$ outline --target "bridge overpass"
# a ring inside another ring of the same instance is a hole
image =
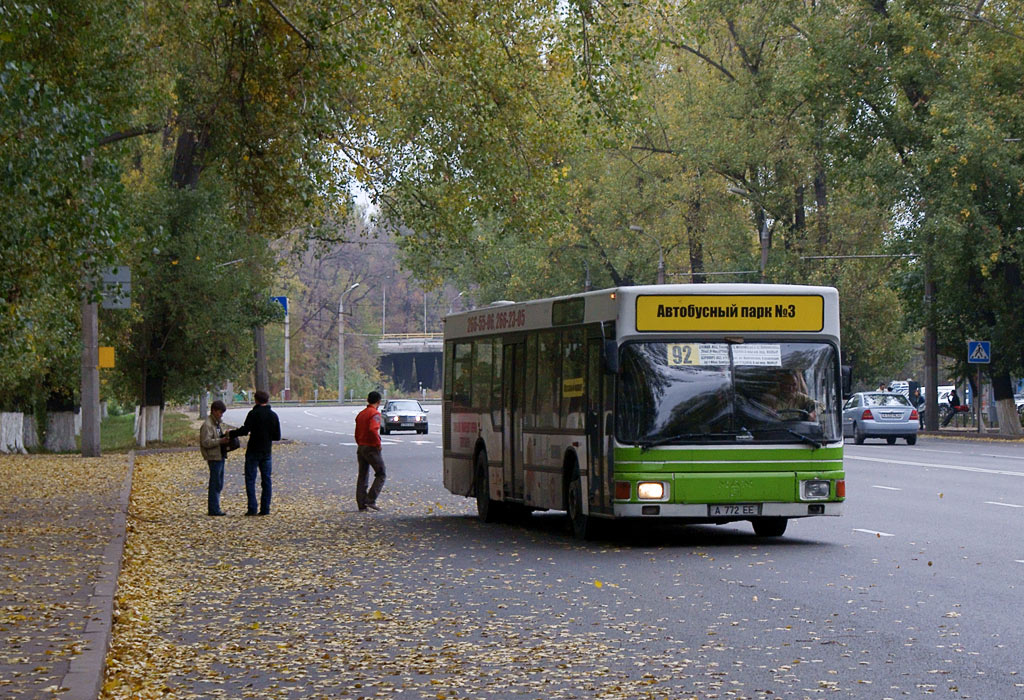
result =
[[[434,390],[441,388],[443,361],[443,335],[439,333],[416,334],[384,334],[377,343],[380,354],[379,368],[383,374],[391,377],[397,387],[405,391],[413,391],[418,389],[421,382],[423,388]]]

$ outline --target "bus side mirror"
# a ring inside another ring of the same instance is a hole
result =
[[[844,400],[852,394],[852,367],[848,365],[841,366],[842,384],[842,394]]]
[[[604,367],[606,372],[612,374],[618,374],[620,370],[619,363],[618,346],[615,340],[604,340],[603,356]]]

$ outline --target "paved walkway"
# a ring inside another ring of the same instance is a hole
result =
[[[98,696],[111,630],[113,602],[124,544],[127,508],[130,494],[133,455],[117,455],[92,459],[70,456],[0,456],[0,605],[0,696],[11,698],[59,697],[65,700],[94,700]]]

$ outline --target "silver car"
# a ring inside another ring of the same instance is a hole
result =
[[[387,401],[381,411],[381,433],[386,435],[396,430],[414,430],[419,434],[428,434],[428,425],[427,412],[417,400],[409,399],[396,399]]]
[[[916,443],[919,424],[918,412],[903,394],[887,392],[861,392],[852,395],[843,406],[843,428],[844,436],[853,436],[855,444],[862,444],[866,438],[884,438],[891,446],[899,438],[904,438],[909,446]]]

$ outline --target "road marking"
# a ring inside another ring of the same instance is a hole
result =
[[[998,475],[1004,475],[1020,477],[1024,477],[1024,472],[1020,472],[980,468],[955,465],[946,465],[931,463],[926,463],[911,461],[906,461],[865,457],[847,454],[844,458],[857,460],[883,463],[888,464],[893,464],[962,471]]]
[[[1024,560],[1014,560],[1018,563],[1024,564]]]
[[[946,450],[933,449],[925,448],[918,448],[914,451],[921,452],[927,452],[949,454],[962,454],[962,451]]]
[[[893,491],[902,491],[902,489],[901,488],[891,487],[879,485],[873,485],[872,488],[874,488]]]
[[[983,453],[982,457],[983,456],[1001,458],[1011,459],[1024,460],[1024,456],[1020,456],[1004,455]]]
[[[998,502],[986,501],[985,504],[1015,508],[1024,508],[1024,505],[1013,504],[1009,503]]]
[[[894,534],[871,530],[865,529],[856,528],[852,530],[855,532],[863,532],[863,533],[875,535],[879,537],[891,537],[895,536]]]

